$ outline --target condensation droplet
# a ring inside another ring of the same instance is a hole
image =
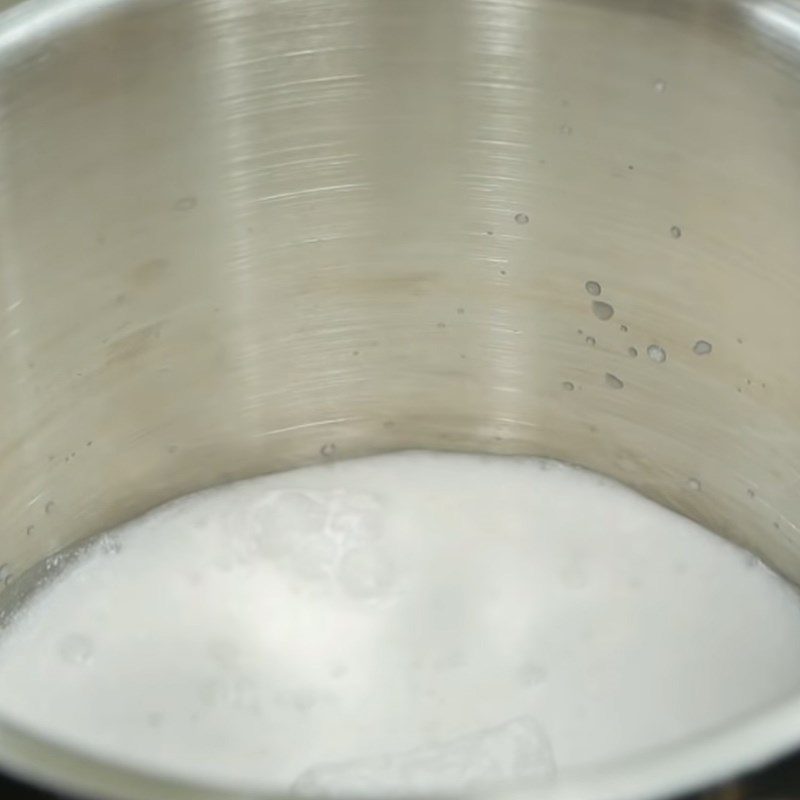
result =
[[[55,505],[56,507],[55,501],[49,500],[45,505],[44,509],[46,514],[51,514],[55,509]]]
[[[656,93],[663,93],[666,88],[666,81],[659,79],[653,83],[653,88]]]
[[[559,131],[562,135],[568,136],[572,134],[572,127],[565,123],[560,126]]]
[[[612,318],[614,314],[614,308],[609,303],[602,301],[596,301],[598,300],[592,302],[592,310],[595,316],[602,321],[606,321]]]
[[[570,381],[565,381],[561,383],[563,390],[569,391],[573,391],[575,388],[574,383]]]
[[[592,347],[596,345],[596,341],[595,337],[591,336],[587,336],[585,340],[588,345]]]
[[[656,363],[662,363],[667,359],[666,351],[661,347],[655,344],[651,344],[647,349],[647,354],[652,361]]]
[[[627,351],[629,356],[635,359],[638,355],[638,349],[632,346],[627,349]]]
[[[58,644],[58,652],[61,658],[66,662],[71,664],[82,665],[87,664],[91,659],[94,651],[94,647],[91,639],[83,634],[73,633],[62,638]]]
[[[696,478],[692,477],[688,479],[688,487],[693,491],[700,491],[702,487],[701,486],[701,482]]]
[[[334,456],[336,452],[336,443],[330,442],[322,445],[320,449],[320,454],[324,457],[329,458]]]
[[[713,348],[711,343],[707,341],[703,340],[697,340],[692,349],[695,354],[700,356],[710,354]]]
[[[525,225],[529,223],[530,219],[528,215],[523,212],[519,212],[514,216],[514,220],[517,224],[521,225]]]
[[[615,375],[611,373],[605,373],[605,381],[606,385],[613,389],[620,389],[624,388],[624,382],[619,378]]]
[[[624,324],[620,324],[619,328],[621,332],[626,333],[629,331],[628,325]]]
[[[601,294],[602,288],[598,282],[590,280],[585,283],[585,288],[588,293],[593,296],[597,296]]]
[[[670,229],[670,234],[673,238],[677,239],[682,236],[682,231],[680,227],[674,224]]]

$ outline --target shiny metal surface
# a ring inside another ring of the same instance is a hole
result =
[[[0,5],[0,140],[0,565],[7,581],[57,549],[182,493],[219,482],[328,458],[410,447],[539,454],[567,459],[612,475],[753,550],[795,582],[800,582],[800,225],[800,4],[786,0],[293,0],[8,0]],[[587,774],[563,775],[551,795],[559,797],[655,797],[698,786],[768,759],[800,743],[800,697],[705,739]],[[0,722],[1,766],[55,785],[121,797],[231,797],[236,792],[177,786],[70,754]]]

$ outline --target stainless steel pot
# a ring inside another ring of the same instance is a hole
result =
[[[800,582],[800,2],[790,0],[30,0],[0,3],[0,565],[5,581],[79,538],[121,522],[166,499],[216,483],[329,458],[411,447],[549,455],[606,472],[752,550],[794,582]],[[800,744],[800,694],[722,730],[630,761],[562,775],[549,796],[587,799],[667,796],[756,765]],[[0,721],[0,766],[63,789],[124,798],[234,798],[238,793],[178,784],[97,761]]]

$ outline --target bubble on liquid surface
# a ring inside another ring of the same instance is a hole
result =
[[[597,296],[601,294],[602,290],[601,286],[598,282],[589,280],[585,284],[585,288],[588,293],[593,296]]]
[[[746,567],[752,569],[758,567],[761,563],[758,557],[754,554],[750,552],[746,552],[743,557],[744,561]]]
[[[522,716],[497,726],[466,734],[446,741],[401,752],[314,766],[302,773],[292,787],[292,794],[303,796],[334,797],[344,796],[361,797],[475,793],[513,782],[525,782],[531,785],[549,783],[555,778],[556,769],[548,736],[531,716]]]
[[[330,442],[322,445],[320,449],[320,454],[326,458],[330,458],[334,456],[336,452],[336,443]]]
[[[606,321],[612,318],[614,314],[614,309],[612,305],[606,302],[597,300],[592,302],[592,310],[595,316],[602,321]]]
[[[119,554],[122,550],[122,545],[117,537],[106,533],[105,535],[101,536],[98,542],[98,548],[100,552],[106,555],[114,555]]]
[[[327,493],[288,489],[284,490],[268,491],[264,497],[255,504],[244,523],[245,535],[249,534],[260,550],[266,555],[272,557],[279,557],[292,554],[310,538],[323,534],[328,516],[330,499]]]
[[[249,713],[258,713],[260,709],[259,693],[256,684],[249,676],[241,674],[228,674],[209,680],[200,687],[199,692],[201,701],[209,707],[226,708]]]
[[[520,212],[514,215],[514,221],[519,225],[525,225],[529,223],[530,220],[529,215],[523,212]]]
[[[537,686],[543,684],[547,678],[547,670],[541,665],[537,663],[528,663],[522,665],[519,671],[520,679],[523,684],[530,686]]]
[[[223,669],[232,669],[237,663],[240,656],[240,651],[238,645],[233,640],[222,638],[215,638],[208,643],[206,650],[212,662]]]
[[[88,636],[78,633],[72,633],[62,638],[58,643],[57,647],[58,653],[62,660],[67,663],[77,665],[84,665],[90,662],[94,653],[94,645],[92,640]]]
[[[651,344],[647,349],[648,356],[654,363],[663,363],[667,357],[666,351],[661,347],[655,344]]]
[[[624,382],[620,378],[615,375],[611,373],[606,373],[604,378],[606,385],[613,389],[620,389],[624,388]]]
[[[576,388],[575,387],[574,383],[570,381],[563,381],[561,385],[562,385],[562,389],[566,391],[572,391]]]
[[[692,349],[695,354],[700,356],[709,354],[712,352],[713,348],[712,344],[705,340],[697,340]]]
[[[376,597],[384,593],[391,587],[394,577],[394,570],[388,556],[377,547],[359,547],[351,550],[342,558],[338,570],[338,577],[342,587],[347,593],[356,598],[369,598]]]
[[[284,489],[267,492],[253,508],[242,524],[242,557],[245,562],[255,553],[277,561],[299,576],[309,579],[331,577],[343,567],[339,560],[351,549],[370,545],[382,537],[384,524],[384,510],[377,498],[370,493],[344,490],[322,491]]]

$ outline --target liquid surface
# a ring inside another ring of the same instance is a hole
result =
[[[23,606],[0,636],[0,714],[114,760],[178,775],[242,786],[290,788],[300,794],[376,793],[393,794],[487,788],[508,781],[550,782],[560,770],[616,759],[698,733],[777,700],[798,687],[800,672],[800,603],[794,591],[751,556],[608,479],[560,464],[533,459],[406,453],[318,466],[228,486],[179,500],[99,539],[73,564]]]

